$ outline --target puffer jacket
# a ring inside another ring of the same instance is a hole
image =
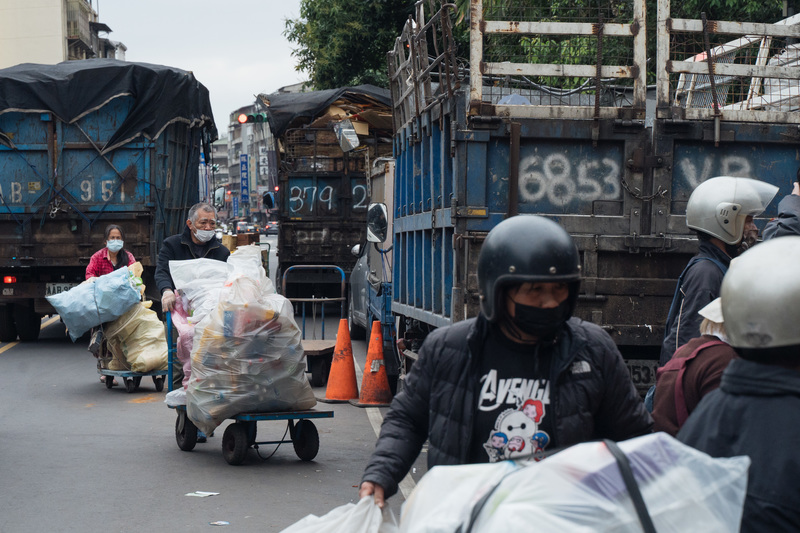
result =
[[[678,440],[714,457],[750,456],[751,462],[741,525],[741,533],[762,532],[800,532],[800,492],[797,487],[800,474],[797,447],[800,441],[800,372],[737,358],[731,362],[723,373],[720,387],[704,397],[677,435]]]
[[[479,388],[479,364],[486,338],[490,331],[489,323],[480,315],[476,318],[435,330],[425,340],[403,390],[394,399],[382,425],[381,434],[361,480],[382,485],[387,497],[395,493],[399,482],[406,474],[418,455],[425,440],[429,438],[428,467],[467,463]],[[609,335],[596,325],[573,318],[565,325],[554,349],[550,388],[550,409],[554,416],[555,441],[561,446],[602,438],[622,440],[650,432],[653,422],[636,392],[621,356]]]
[[[700,328],[703,318],[697,313],[709,303],[718,297],[723,277],[730,263],[731,258],[713,244],[706,241],[701,240],[697,257],[714,260],[725,267],[724,271],[716,263],[709,260],[700,260],[696,262],[688,269],[683,280],[682,286],[678,288],[683,295],[679,302],[678,312],[671,323],[665,324],[666,334],[662,344],[659,362],[659,366],[663,366],[671,359],[678,347],[682,346],[687,343],[693,338],[700,336]]]
[[[154,279],[160,294],[167,289],[175,289],[170,273],[169,266],[169,260],[186,260],[202,258],[207,258],[226,261],[231,252],[217,239],[213,238],[202,246],[203,254],[199,256],[194,255],[192,248],[191,231],[187,225],[181,234],[174,235],[165,239],[159,252]]]

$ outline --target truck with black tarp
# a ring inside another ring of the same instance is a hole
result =
[[[106,59],[93,59],[49,65],[23,64],[0,70],[0,309],[0,341],[37,340],[42,315],[55,313],[44,297],[69,289],[85,279],[85,270],[92,254],[104,246],[104,228],[115,223],[125,230],[125,246],[144,267],[144,280],[152,300],[159,301],[153,277],[158,250],[164,238],[182,230],[189,207],[199,200],[200,151],[208,153],[209,143],[217,138],[207,89],[189,72],[171,67]]]
[[[350,252],[353,244],[364,240],[367,207],[369,203],[366,174],[370,162],[379,157],[391,156],[391,100],[388,90],[368,85],[318,91],[265,95],[258,98],[268,108],[268,123],[277,145],[279,230],[278,237],[278,281],[291,266],[333,265],[342,268],[347,279],[357,259]],[[296,297],[303,296],[340,297],[339,281],[334,270],[302,268],[287,278],[287,296]]]

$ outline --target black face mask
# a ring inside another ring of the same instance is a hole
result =
[[[556,307],[547,309],[521,304],[514,301],[515,309],[515,316],[510,318],[515,326],[525,333],[544,339],[552,338],[560,327],[568,320],[570,307],[568,298]]]

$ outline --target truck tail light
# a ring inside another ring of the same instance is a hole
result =
[[[14,276],[4,276],[3,279],[3,283],[8,284],[12,284],[17,282],[17,278]]]

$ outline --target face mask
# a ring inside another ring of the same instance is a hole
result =
[[[120,251],[123,247],[124,243],[122,240],[109,240],[111,241],[107,241],[107,249],[110,251],[115,253]]]
[[[194,235],[200,242],[205,243],[211,240],[215,235],[215,230],[201,230],[197,229]]]
[[[559,328],[568,320],[570,307],[567,299],[556,307],[547,309],[521,304],[514,301],[515,309],[515,315],[511,320],[521,331],[539,338],[548,338],[553,336]]]

